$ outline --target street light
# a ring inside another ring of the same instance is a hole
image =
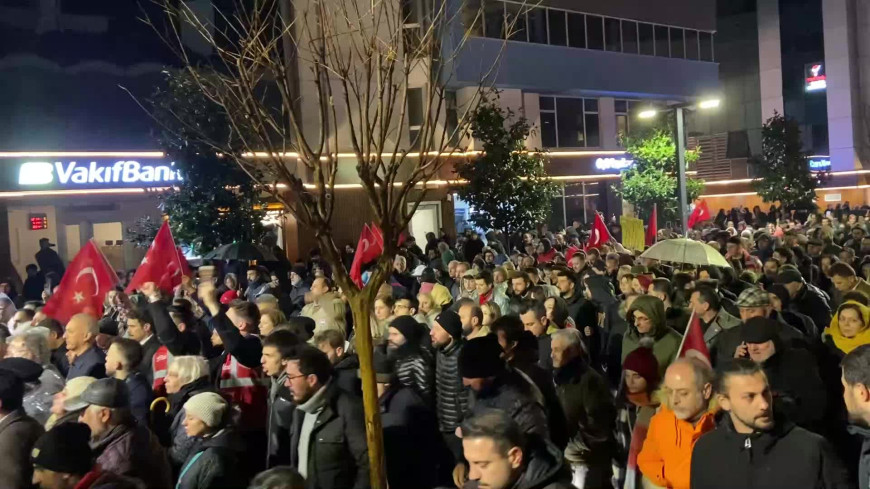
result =
[[[686,178],[686,160],[685,156],[686,148],[685,143],[684,110],[691,110],[696,109],[705,110],[717,108],[721,105],[721,99],[717,98],[710,98],[698,101],[697,104],[693,103],[685,103],[666,107],[665,110],[674,110],[676,119],[676,140],[675,144],[677,153],[678,179],[679,207],[683,232],[688,236],[688,226]],[[658,114],[659,110],[654,108],[649,108],[638,113],[638,117],[642,119],[649,119],[654,117]]]

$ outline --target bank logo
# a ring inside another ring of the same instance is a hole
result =
[[[19,185],[44,185],[54,182],[54,167],[52,163],[46,162],[25,162],[20,166],[18,180]]]

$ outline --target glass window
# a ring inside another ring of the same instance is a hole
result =
[[[547,24],[546,9],[542,8],[533,8],[528,10],[527,14],[528,30],[528,38],[529,42],[546,44],[548,42],[547,37]]]
[[[587,42],[588,49],[604,50],[603,17],[587,15],[586,18]]]
[[[423,88],[409,88],[407,91],[407,107],[409,131],[409,139],[412,148],[419,147],[418,137],[423,124]]]
[[[567,46],[566,15],[564,11],[548,9],[547,12],[548,19],[549,41],[550,44],[554,45]]]
[[[558,147],[582,147],[586,146],[586,139],[584,130],[583,99],[569,98],[557,98],[556,103],[557,111],[556,111]]]
[[[584,99],[584,110],[587,112],[597,112],[598,110],[598,100],[596,99]]]
[[[569,46],[580,48],[586,48],[586,36],[585,19],[583,14],[567,13],[568,38]]]
[[[686,58],[692,60],[699,60],[698,37],[698,31],[686,29],[685,32]]]
[[[617,135],[617,139],[624,136],[628,134],[629,128],[629,122],[628,115],[624,114],[617,114],[616,117]]]
[[[614,103],[614,109],[616,113],[627,113],[628,111],[628,102],[625,100],[615,100]]]
[[[638,47],[637,24],[636,22],[622,20],[622,36],[623,52],[627,53],[636,54],[638,53]]]
[[[622,51],[620,28],[620,23],[619,19],[605,18],[604,22],[605,36],[605,47],[607,51]]]
[[[713,61],[713,34],[705,32],[699,32],[699,38],[700,52],[699,59],[702,61]]]
[[[662,26],[655,26],[655,56],[669,57],[669,38],[668,27]]]
[[[541,118],[541,143],[543,148],[551,148],[558,147],[556,135],[556,114],[553,112],[543,112],[540,114]]]
[[[515,41],[527,41],[527,31],[525,11],[523,5],[505,2],[506,15],[506,27],[510,34],[509,39]]]
[[[585,116],[585,138],[587,147],[596,147],[600,145],[599,140],[599,121],[597,113],[587,113]]]
[[[454,144],[458,139],[458,113],[456,93],[455,91],[445,91],[445,115],[446,137],[450,139]]]
[[[484,9],[483,13],[484,21],[484,33],[485,37],[494,38],[503,38],[504,24],[504,3],[496,0],[484,0]]]
[[[552,97],[539,97],[540,110],[554,111],[555,107],[554,98]]]
[[[464,6],[462,19],[464,28],[473,36],[482,36],[483,32],[482,19],[478,17],[481,12],[481,0],[467,0]]]
[[[639,37],[639,42],[640,54],[649,55],[654,55],[655,53],[654,33],[652,24],[638,23]]]
[[[675,28],[671,27],[670,30],[670,42],[671,46],[670,51],[671,57],[678,58],[684,58],[685,56],[684,42],[683,33],[683,29]]]

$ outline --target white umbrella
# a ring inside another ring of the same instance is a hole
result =
[[[675,263],[682,263],[702,266],[703,265],[711,265],[730,268],[731,266],[718,250],[702,242],[683,238],[676,238],[658,242],[641,254],[641,258],[646,258]]]

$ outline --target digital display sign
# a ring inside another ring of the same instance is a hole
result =
[[[29,230],[44,230],[48,229],[48,222],[47,215],[43,213],[30,213],[29,216]]]
[[[161,155],[157,156],[100,154],[95,156],[72,154],[68,156],[62,154],[46,156],[38,153],[10,156],[0,155],[0,191],[43,191],[167,187],[179,184],[183,178],[176,163]]]
[[[825,90],[827,86],[824,62],[819,62],[817,63],[810,63],[805,66],[805,90],[809,92]]]

